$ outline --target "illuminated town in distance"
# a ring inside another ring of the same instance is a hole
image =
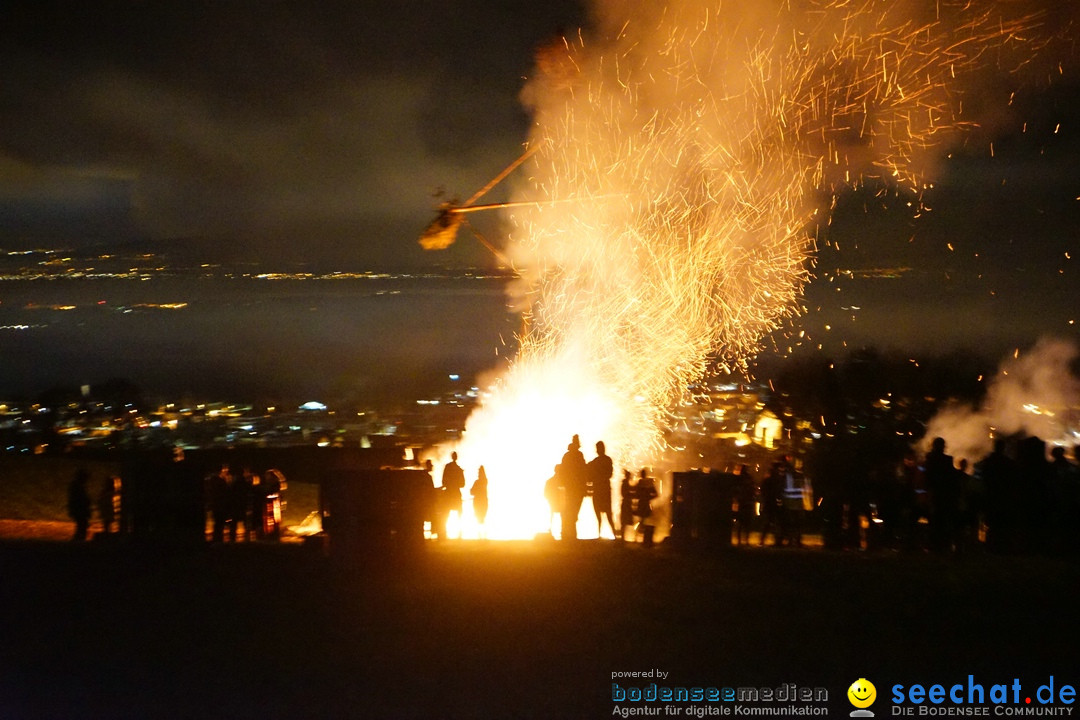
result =
[[[513,274],[493,268],[429,268],[394,272],[312,268],[296,262],[203,262],[139,248],[108,251],[45,249],[0,252],[0,334],[48,358],[54,343],[84,343],[44,379],[17,388],[9,372],[0,391],[0,452],[40,454],[71,448],[294,446],[431,448],[459,441],[470,413],[483,402],[490,371],[512,356],[519,318],[505,309],[504,287]],[[824,325],[817,335],[794,329],[778,335],[772,352],[761,353],[749,377],[715,373],[697,385],[671,414],[664,435],[671,467],[728,467],[746,462],[760,469],[781,449],[800,453],[825,436],[885,429],[897,444],[916,444],[936,410],[950,397],[973,401],[983,394],[999,359],[953,349],[934,357],[845,342],[843,326],[874,310],[873,299],[855,304],[848,294],[830,293],[835,283],[864,284],[870,297],[912,281],[918,271],[901,266],[838,269],[817,283],[834,319],[808,308],[804,322]],[[394,350],[415,324],[395,318],[357,329],[355,354],[368,359],[379,380],[349,378],[351,383],[298,384],[296,379],[325,378],[346,367],[353,347],[315,348],[295,358],[284,350],[277,362],[219,369],[216,345],[235,355],[229,336],[260,346],[278,341],[292,348],[330,344],[344,326],[399,302],[408,307],[429,302],[449,307],[446,336],[422,332],[424,344],[409,345],[408,355],[420,364],[401,364]],[[498,329],[467,337],[474,353],[458,359],[449,349],[470,326],[489,316],[498,317]],[[1079,409],[1059,407],[1063,437],[1078,425]],[[220,373],[209,386],[200,384],[200,361]],[[265,323],[268,327],[252,340],[243,326]],[[314,356],[330,364],[306,372]],[[96,352],[102,356],[97,365],[79,363]],[[378,392],[357,392],[356,385],[365,382]],[[260,383],[244,383],[259,373],[267,375]],[[130,361],[126,366],[111,343]],[[822,336],[834,344],[823,350]]]

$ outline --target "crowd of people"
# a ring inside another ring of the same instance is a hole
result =
[[[544,495],[549,506],[550,530],[554,536],[555,516],[559,518],[560,537],[564,540],[577,540],[577,522],[585,497],[590,497],[597,524],[597,535],[602,536],[605,517],[612,535],[625,541],[640,539],[647,545],[652,545],[655,526],[651,522],[653,500],[659,495],[654,480],[644,468],[635,482],[630,471],[625,470],[620,486],[620,505],[616,527],[613,509],[612,479],[614,475],[614,465],[603,441],[595,443],[596,456],[591,460],[585,461],[578,435],[574,435],[559,463],[545,484]]]
[[[464,471],[458,463],[458,452],[451,452],[451,459],[443,468],[440,486],[433,486],[434,500],[431,504],[430,519],[430,534],[437,539],[449,538],[451,514],[455,514],[459,521],[455,531],[456,537],[461,538],[460,520],[463,516],[464,505],[462,492],[466,485],[466,479]],[[469,489],[473,513],[478,525],[481,539],[486,536],[486,521],[488,509],[488,480],[485,468],[482,464],[478,469],[476,478]],[[429,459],[425,463],[425,468],[434,483],[433,463]]]
[[[911,449],[896,466],[879,464],[860,473],[853,470],[858,464],[819,464],[811,469],[819,483],[817,491],[788,455],[778,457],[758,483],[747,464],[736,466],[731,474],[730,519],[736,544],[749,544],[754,533],[758,543],[801,547],[812,516],[826,547],[877,547],[950,553],[980,546],[999,552],[1033,552],[1062,556],[1080,553],[1080,467],[1076,462],[1080,446],[1073,448],[1071,461],[1066,449],[1029,436],[996,440],[993,451],[973,465],[947,454],[945,439],[938,437],[921,458]],[[67,510],[75,525],[73,540],[86,541],[96,507],[103,535],[134,530],[139,517],[173,516],[180,505],[200,536],[208,514],[210,521],[209,539],[217,543],[280,538],[285,477],[275,469],[260,473],[224,466],[206,478],[189,513],[188,492],[169,494],[168,472],[155,483],[170,513],[156,513],[145,497],[140,507],[137,481],[133,494],[119,476],[105,477],[92,495],[88,472],[80,468],[68,485]],[[549,533],[566,541],[577,539],[578,521],[585,498],[590,498],[598,538],[605,535],[605,523],[611,537],[653,545],[658,485],[645,468],[636,475],[624,469],[618,490],[618,507],[613,506],[615,467],[603,441],[595,442],[595,456],[586,462],[579,437],[575,434],[543,489],[549,508]],[[481,539],[487,535],[488,478],[483,465],[470,485],[454,451],[436,486],[432,461],[427,461],[431,502],[426,502],[431,538],[460,537],[466,491]],[[125,505],[144,508],[142,514],[129,512]]]
[[[1059,555],[1080,552],[1080,468],[1061,446],[1049,449],[1039,438],[1025,437],[996,441],[993,452],[972,465],[947,454],[944,439],[936,437],[923,457],[911,449],[897,466],[882,471],[881,466],[866,474],[837,472],[844,478],[822,478],[820,493],[789,455],[781,455],[758,480],[745,463],[734,468],[731,514],[734,543],[765,545],[802,547],[807,531],[820,532],[826,547],[874,547],[952,553],[979,546],[998,552],[1033,552]],[[618,492],[619,506],[613,507],[614,465],[602,441],[596,443],[596,455],[587,462],[575,434],[543,490],[549,507],[550,535],[576,540],[579,515],[586,496],[591,500],[598,536],[605,535],[605,524],[615,538],[653,543],[656,481],[643,469],[638,476],[624,469]],[[443,505],[443,512],[461,511],[461,490],[466,483],[455,456],[444,472],[443,483],[454,505]],[[473,490],[474,512],[482,526],[487,507],[486,480],[482,468]],[[479,496],[483,511],[476,509]]]
[[[944,438],[933,438],[925,455],[910,448],[896,464],[873,458],[852,458],[856,452],[838,452],[816,469],[815,475],[825,486],[819,499],[824,541],[827,547],[863,547],[953,553],[980,547],[1000,553],[1076,554],[1080,549],[1080,470],[1075,461],[1080,448],[1074,448],[1071,462],[1064,447],[1047,448],[1047,443],[1035,436],[998,437],[991,452],[973,464],[948,454]]]
[[[283,508],[283,494],[287,486],[284,475],[276,469],[271,469],[260,475],[245,467],[237,474],[226,464],[221,466],[220,471],[206,479],[206,496],[212,519],[212,533],[211,538],[213,542],[236,542],[239,535],[246,541],[258,539],[280,540],[281,530],[281,515]]]
[[[747,464],[738,466],[736,473],[736,539],[739,544],[749,543],[751,528],[757,523],[759,531],[758,546],[765,546],[771,534],[773,545],[781,546],[802,547],[807,514],[814,509],[814,493],[810,478],[797,471],[789,456],[785,455],[773,462],[758,488]],[[760,514],[760,522],[755,523],[756,514]]]
[[[145,479],[135,475],[125,482],[120,476],[110,475],[102,479],[96,493],[91,493],[89,471],[79,467],[67,488],[67,512],[75,524],[73,541],[87,541],[96,508],[101,535],[105,537],[174,528],[189,521],[192,527],[202,527],[209,516],[210,540],[218,543],[261,539],[280,540],[286,476],[274,468],[259,475],[246,466],[237,472],[225,463],[218,472],[205,477],[200,487],[162,475],[153,492],[145,486]]]
[[[603,536],[605,523],[613,537],[630,541],[639,540],[649,545],[653,544],[652,504],[659,494],[654,480],[644,468],[636,479],[626,470],[620,488],[620,506],[617,515],[613,506],[613,490],[614,464],[602,440],[595,444],[596,455],[587,463],[581,449],[580,437],[575,434],[544,488],[544,496],[549,506],[549,535],[566,540],[577,539],[577,523],[585,498],[590,498],[597,525],[597,536]],[[430,536],[440,539],[461,536],[461,519],[464,515],[465,472],[459,464],[457,452],[453,452],[449,461],[443,466],[439,483],[435,485],[435,470],[431,460],[425,461],[425,468],[431,480],[434,493],[430,513]],[[480,539],[486,537],[486,521],[488,509],[488,480],[485,468],[482,464],[468,491]],[[459,522],[455,526],[451,519],[456,516]]]
[[[121,479],[117,476],[108,476],[104,478],[93,498],[89,486],[90,474],[86,469],[80,467],[68,485],[67,494],[67,508],[68,514],[75,524],[73,541],[87,541],[95,505],[97,509],[103,536],[109,536],[122,530],[122,519],[120,514],[121,500]]]
[[[1046,442],[1036,437],[996,440],[992,452],[971,466],[964,458],[958,462],[946,452],[946,441],[935,437],[921,464],[910,453],[891,477],[870,485],[871,498],[881,528],[879,542],[888,546],[929,549],[938,552],[959,552],[981,543],[994,552],[1032,552],[1058,555],[1075,553],[1080,547],[1077,527],[1080,520],[1080,467],[1066,458],[1066,449],[1057,445],[1047,453]]]

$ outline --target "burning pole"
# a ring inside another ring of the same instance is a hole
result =
[[[462,225],[467,225],[481,243],[504,263],[510,264],[505,255],[467,222],[466,213],[517,207],[529,203],[511,202],[477,205],[475,203],[538,151],[539,145],[534,145],[529,148],[462,204],[444,203],[440,206],[438,215],[421,236],[419,242],[424,250],[444,250],[456,241],[458,231]]]
[[[467,220],[467,214],[482,211],[510,209],[574,202],[574,198],[556,199],[540,201],[512,201],[476,205],[477,201],[536,153],[540,149],[540,145],[532,145],[521,155],[463,203],[459,205],[452,202],[442,203],[439,207],[437,217],[425,230],[418,241],[424,250],[444,250],[456,242],[458,231],[463,226],[467,226],[477,239],[504,264],[511,265],[511,261],[504,252],[490,242],[474,227]]]

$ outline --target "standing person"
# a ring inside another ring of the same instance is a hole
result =
[[[636,503],[635,514],[639,519],[639,532],[642,536],[644,545],[650,548],[653,544],[653,534],[655,529],[649,520],[652,514],[651,501],[658,496],[654,481],[648,474],[647,468],[642,468],[635,492]]]
[[[450,513],[456,511],[459,525],[458,535],[460,539],[460,520],[462,515],[463,501],[461,491],[466,486],[464,472],[457,462],[459,456],[455,450],[451,455],[451,460],[444,467],[442,477],[442,485],[443,501],[441,527],[445,528],[448,522]]]
[[[562,507],[561,470],[560,466],[556,465],[553,471],[553,475],[545,482],[544,491],[544,495],[549,507],[549,533],[553,538],[554,534],[554,523],[556,514],[561,514]]]
[[[274,540],[279,540],[281,533],[281,519],[285,504],[283,494],[288,485],[284,475],[278,469],[271,469],[265,472],[262,485],[265,499],[265,525],[268,537]]]
[[[252,525],[250,513],[251,503],[251,473],[249,469],[244,469],[241,473],[233,475],[233,480],[230,490],[230,500],[232,520],[230,527],[230,542],[236,543],[238,531],[238,524],[243,523],[245,528],[244,539],[249,542],[252,538]]]
[[[1066,526],[1073,529],[1066,540],[1065,551],[1073,555],[1080,555],[1080,536],[1075,529],[1080,519],[1080,444],[1073,446],[1073,471],[1065,488],[1065,506],[1062,512]]]
[[[223,464],[218,472],[209,479],[209,498],[213,525],[212,536],[212,541],[217,543],[224,542],[226,528],[229,527],[231,536],[235,540],[235,524],[232,518],[232,493],[233,477],[227,464]]]
[[[603,441],[598,441],[595,445],[597,456],[588,463],[588,475],[592,490],[592,501],[598,529],[598,536],[601,536],[602,524],[602,517],[606,515],[611,531],[615,536],[615,528],[612,515],[612,503],[611,480],[613,473],[613,463],[610,457],[606,455],[606,448]]]
[[[737,504],[736,525],[736,541],[738,545],[749,544],[750,531],[755,515],[756,484],[747,464],[741,464],[736,477],[736,500]]]
[[[479,527],[479,533],[481,538],[486,539],[486,517],[488,510],[488,480],[484,466],[482,464],[478,470],[477,478],[470,489],[472,500],[473,511]]]
[[[1019,482],[1018,470],[1014,461],[1006,454],[1006,441],[1002,438],[995,438],[992,452],[976,464],[976,472],[982,480],[984,491],[984,505],[986,529],[986,544],[988,549],[994,552],[1008,552],[1015,549],[1016,535],[1016,487]]]
[[[581,505],[586,494],[587,472],[587,466],[580,448],[579,436],[575,434],[564,455],[560,467],[560,474],[563,491],[563,506],[561,515],[563,540],[573,540],[577,539],[576,525]]]
[[[75,523],[75,530],[72,540],[79,542],[86,541],[92,509],[91,500],[87,487],[89,476],[88,472],[83,468],[79,468],[68,486],[67,509],[69,515]]]
[[[115,515],[116,483],[118,479],[112,476],[108,476],[102,484],[97,500],[98,508],[98,512],[101,519],[103,535],[107,536],[111,534]]]
[[[1017,487],[1018,492],[1017,505],[1020,511],[1020,550],[1041,552],[1045,549],[1048,513],[1048,490],[1051,484],[1052,467],[1047,460],[1046,442],[1036,436],[1022,438],[1017,447],[1017,458],[1021,480]]]
[[[620,523],[619,536],[623,541],[627,540],[626,536],[627,530],[633,527],[633,512],[636,490],[632,484],[632,473],[628,470],[624,470],[624,474],[620,486]]]
[[[1078,471],[1077,467],[1066,459],[1064,446],[1055,446],[1051,451],[1051,473],[1049,479],[1049,510],[1048,514],[1049,530],[1048,534],[1049,548],[1052,554],[1066,553],[1071,549],[1072,521],[1073,487]]]
[[[763,548],[770,530],[773,534],[774,546],[780,545],[782,541],[781,515],[783,498],[784,480],[781,463],[777,462],[772,465],[761,486],[761,503],[760,508],[761,518],[761,530],[759,538],[759,546]]]
[[[932,549],[939,552],[951,552],[955,538],[960,495],[960,481],[952,456],[945,454],[946,444],[944,438],[938,437],[932,441],[931,449],[924,458],[924,475],[930,503],[930,540]]]
[[[808,506],[812,508],[812,494],[808,493],[807,480],[795,470],[790,457],[785,455],[778,463],[778,471],[781,476],[783,489],[782,490],[781,525],[783,531],[784,543],[790,547],[802,547],[802,529],[804,516]]]
[[[434,473],[434,466],[431,459],[425,459],[423,467],[428,477],[427,486],[428,487],[425,508],[427,521],[429,526],[429,537],[441,539],[445,533],[445,529],[442,525],[443,521],[441,498],[442,494],[441,489],[435,486]]]
[[[920,548],[921,542],[918,531],[919,508],[917,491],[922,481],[915,451],[908,449],[894,475],[895,481],[897,528],[895,534],[899,546],[905,550],[912,551]]]
[[[267,494],[260,475],[255,473],[249,468],[245,468],[243,472],[243,479],[248,495],[246,505],[247,531],[246,536],[247,540],[256,539],[261,539],[265,533],[266,508]]]
[[[958,496],[959,500],[957,509],[956,548],[959,552],[976,546],[978,539],[979,518],[981,494],[977,488],[977,478],[972,474],[968,472],[969,464],[967,458],[962,458],[957,462]]]

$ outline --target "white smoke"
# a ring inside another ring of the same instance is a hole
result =
[[[990,382],[985,399],[979,407],[955,404],[943,408],[928,424],[925,443],[938,436],[945,439],[948,452],[957,459],[966,458],[973,463],[991,451],[993,439],[1020,433],[1041,438],[1051,444],[1071,445],[1077,442],[1076,414],[1080,409],[1080,381],[1071,368],[1080,355],[1080,350],[1075,341],[1058,338],[1041,338],[1030,351],[1018,352],[1003,360],[996,375]]]

